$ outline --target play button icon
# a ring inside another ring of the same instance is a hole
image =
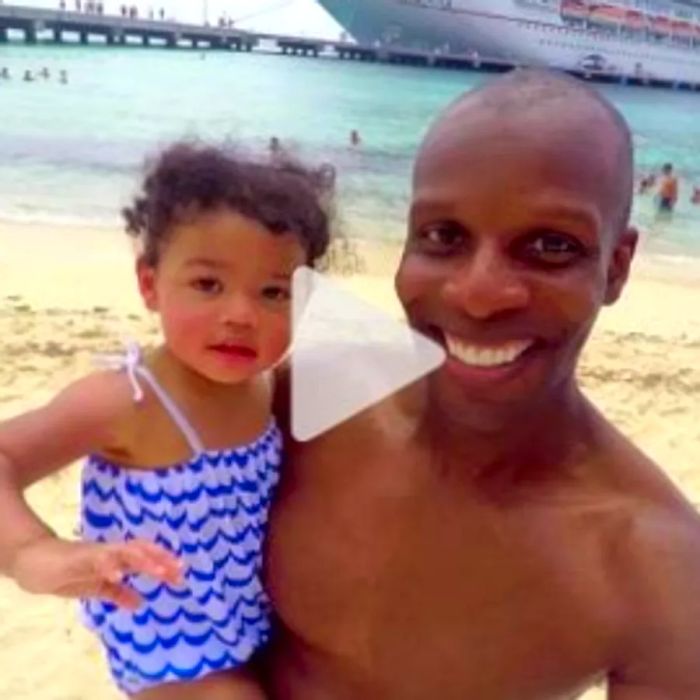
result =
[[[293,343],[291,353],[291,428],[294,439],[307,442],[400,390],[439,367],[447,357],[442,347],[381,310],[347,292],[336,283],[304,266],[295,272],[293,280]]]

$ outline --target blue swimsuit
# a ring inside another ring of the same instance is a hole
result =
[[[94,455],[88,458],[83,470],[82,503],[82,537],[92,542],[117,542],[137,538],[158,543],[176,555],[184,564],[183,584],[174,588],[144,576],[130,576],[128,582],[145,601],[135,613],[96,598],[81,602],[84,619],[104,643],[111,672],[119,688],[130,695],[168,682],[193,681],[211,673],[240,667],[267,641],[270,630],[269,603],[261,584],[262,544],[271,496],[278,479],[282,445],[281,434],[273,419],[264,433],[251,444],[222,451],[205,450],[194,429],[141,361],[138,350],[132,347],[120,364],[128,373],[138,401],[144,396],[137,376],[149,384],[184,435],[193,452],[192,458],[180,464],[148,471],[129,469]]]

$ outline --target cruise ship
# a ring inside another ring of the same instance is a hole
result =
[[[420,49],[443,53],[466,53],[487,58],[507,59],[521,65],[537,65],[568,69],[579,69],[682,82],[700,83],[700,0],[608,0],[604,2],[589,0],[317,0],[358,43]]]

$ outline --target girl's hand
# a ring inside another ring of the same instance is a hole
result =
[[[143,574],[171,585],[179,585],[182,580],[182,566],[178,559],[161,547],[148,542],[135,540],[122,543],[100,544],[68,541],[48,536],[23,546],[15,556],[11,572],[12,577],[23,590],[31,593],[52,595],[70,598],[100,598],[130,610],[135,610],[141,605],[141,599],[137,592],[123,582],[128,574]]]

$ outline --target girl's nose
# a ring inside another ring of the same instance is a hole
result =
[[[258,314],[257,311],[257,306],[254,301],[244,294],[234,294],[225,301],[222,313],[222,321],[227,325],[248,328],[256,327]]]

